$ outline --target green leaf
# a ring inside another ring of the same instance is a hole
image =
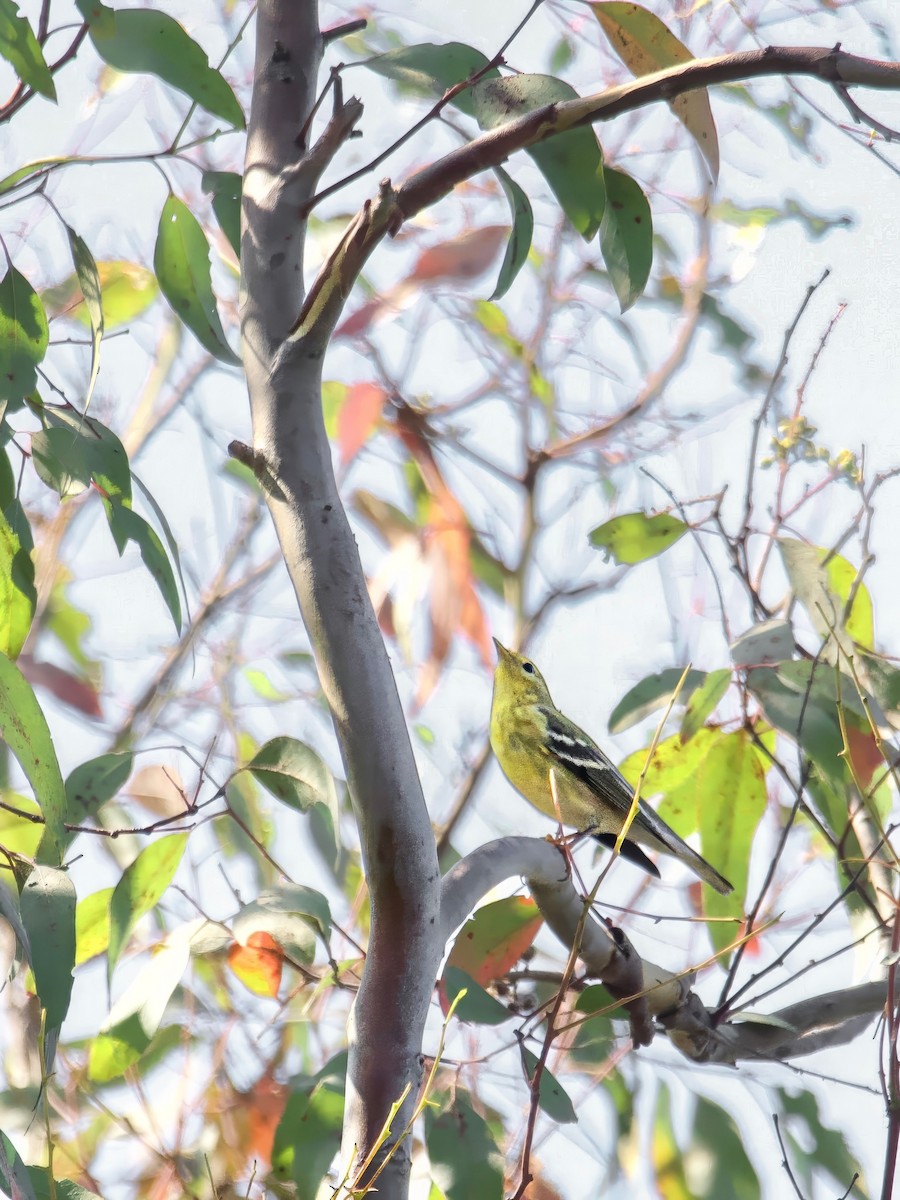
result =
[[[688,703],[681,729],[682,741],[688,741],[704,725],[708,716],[713,712],[728,689],[732,675],[730,668],[724,668],[709,673],[702,684],[693,692]]]
[[[599,232],[601,251],[623,313],[644,293],[652,264],[653,248],[652,218],[650,206],[640,186],[626,173],[605,166],[604,173],[606,192],[606,204]]]
[[[177,928],[155,952],[115,1004],[97,1036],[91,1042],[88,1070],[89,1078],[99,1084],[119,1077],[142,1057],[157,1032],[169,1001],[179,983],[190,958],[191,940],[207,923],[202,917]]]
[[[589,535],[590,545],[603,551],[608,562],[610,555],[618,564],[633,565],[658,555],[675,543],[687,532],[689,527],[679,519],[669,514],[658,514],[650,517],[641,511],[619,516],[594,529]]]
[[[722,951],[736,939],[743,919],[750,858],[753,840],[767,803],[766,776],[767,765],[747,730],[742,728],[728,733],[717,732],[696,776],[696,795],[699,801],[699,824],[702,855],[734,885],[734,891],[725,897],[707,888],[703,888],[703,906],[706,917],[733,918],[733,924],[721,920],[711,921],[707,927],[714,949]]]
[[[161,11],[150,9],[113,10],[96,0],[77,0],[77,7],[88,24],[93,45],[103,61],[119,71],[152,74],[186,94],[203,109],[238,129],[245,128],[243,112],[231,88],[219,71],[209,65],[208,56],[176,20]]]
[[[578,1119],[570,1097],[555,1077],[545,1066],[542,1072],[538,1086],[538,1102],[541,1109],[556,1122],[561,1124],[576,1123]],[[525,1077],[530,1087],[538,1064],[538,1058],[520,1041],[519,1045]]]
[[[24,276],[11,265],[0,283],[0,400],[17,401],[22,399],[37,387],[36,367],[45,356],[49,341],[49,325],[41,299]]]
[[[682,668],[674,667],[646,677],[633,687],[616,706],[609,718],[608,728],[610,733],[617,734],[631,727],[649,715],[666,707],[670,700],[684,672]],[[702,685],[706,677],[703,672],[691,668],[684,681],[679,696],[680,702],[686,702],[696,688]]]
[[[606,201],[602,152],[595,134],[590,128],[576,128],[565,132],[527,149],[549,185],[570,222],[586,241],[590,241],[600,228]],[[485,130],[493,129],[521,115],[554,103],[578,97],[576,91],[565,82],[548,75],[525,74],[480,81],[472,90],[478,124]]]
[[[495,171],[509,203],[513,224],[495,288],[490,298],[492,301],[501,298],[506,293],[527,259],[531,246],[534,224],[533,212],[527,196],[521,187],[501,167],[496,167]]]
[[[105,754],[87,761],[74,768],[65,781],[67,821],[72,824],[84,824],[85,818],[95,817],[99,808],[113,798],[127,782],[133,767],[134,755],[129,752]]]
[[[177,573],[181,589],[181,593],[185,598],[185,603],[187,608],[187,590],[181,567],[178,545],[165,514],[153,495],[139,477],[133,474],[132,478],[157,520],[164,536],[169,555]],[[180,618],[180,603],[179,605],[179,620]]]
[[[691,52],[666,26],[656,14],[629,0],[589,4],[617,55],[635,76],[643,76],[693,59]],[[709,167],[713,182],[718,178],[719,154],[717,134],[706,89],[698,89],[669,100],[670,108],[695,140]]]
[[[109,946],[110,924],[110,909],[114,888],[108,887],[86,896],[78,902],[75,914],[76,944],[75,967],[105,952]]]
[[[52,429],[73,434],[78,441],[78,450],[72,449],[71,470],[76,471],[81,454],[90,474],[90,479],[104,498],[120,500],[129,505],[131,501],[131,475],[127,454],[121,441],[110,429],[95,419],[73,410],[31,404],[32,409],[40,417],[47,433]],[[60,451],[60,442],[53,442],[54,449]]]
[[[20,898],[22,922],[28,934],[31,948],[31,965],[39,1001],[46,1014],[45,1030],[47,1067],[50,1071],[60,1029],[69,1007],[73,982],[72,971],[75,963],[76,943],[75,923],[76,893],[68,873],[56,868],[37,866],[24,882]]]
[[[45,828],[38,850],[38,862],[57,866],[61,859],[61,847],[65,839],[63,824],[65,817],[65,790],[48,725],[30,685],[15,665],[4,655],[0,655],[0,735],[17,759],[31,785],[45,820]]]
[[[444,44],[424,43],[395,49],[364,61],[363,65],[382,76],[392,79],[402,87],[417,94],[442,96],[450,88],[482,71],[481,79],[499,77],[497,67],[489,67],[489,59],[480,51],[458,41]],[[465,89],[455,96],[452,102],[459,110],[470,116],[475,115],[471,89]]]
[[[84,406],[85,413],[89,407],[99,369],[99,349],[104,330],[104,321],[102,303],[101,283],[96,263],[86,243],[67,223],[65,226],[76,275],[82,294],[92,333],[91,348],[91,368]]]
[[[39,43],[27,19],[19,14],[15,0],[0,0],[0,55],[9,62],[21,80],[26,86],[52,100],[57,98],[54,82]]]
[[[34,564],[27,546],[23,545],[20,536],[4,515],[0,512],[0,651],[11,659],[17,658],[28,635],[36,607],[37,595],[34,583]]]
[[[181,604],[174,572],[158,534],[146,520],[125,504],[104,501],[109,526],[121,556],[128,541],[133,541],[137,546],[145,565],[154,579],[173,620],[177,631],[181,630]]]
[[[454,1093],[452,1104],[444,1111],[436,1115],[431,1105],[425,1110],[425,1138],[433,1178],[447,1200],[503,1200],[504,1160],[488,1124],[472,1106],[465,1092],[458,1087]]]
[[[794,664],[783,664],[780,668],[760,667],[748,672],[748,688],[759,701],[770,724],[800,743],[803,749],[832,783],[843,788],[849,781],[841,754],[843,743],[836,707],[833,700],[813,692],[815,678],[828,675],[828,668],[820,664],[812,675],[812,663],[796,664],[804,669],[802,675],[783,669]]]
[[[598,1014],[578,1023],[568,1052],[575,1063],[590,1066],[607,1062],[615,1040],[613,1017],[620,1018],[625,1015],[618,1000],[611,995],[603,985],[594,984],[587,987],[581,992],[575,1005],[575,1011],[581,1014]]]
[[[151,842],[126,869],[115,888],[110,906],[110,934],[108,958],[108,977],[112,976],[113,971],[134,929],[141,918],[156,905],[168,887],[183,857],[187,845],[188,833],[178,833]]]
[[[3,1185],[4,1191],[15,1200],[36,1200],[35,1193],[26,1167],[7,1135],[0,1130],[0,1181]]]
[[[444,973],[443,979],[448,1007],[462,990],[467,993],[454,1009],[454,1015],[461,1021],[485,1025],[498,1025],[512,1018],[516,1014],[498,1001],[469,975],[458,967],[448,965]]]
[[[792,627],[789,621],[780,618],[776,618],[756,625],[735,639],[729,649],[732,661],[741,668],[780,663],[790,659],[795,652],[795,641]]]
[[[251,933],[263,931],[271,935],[288,955],[304,964],[311,964],[315,955],[315,936],[319,937],[323,945],[328,946],[331,930],[331,915],[328,901],[321,893],[302,885],[283,883],[261,892],[257,899],[242,907],[234,922],[233,929],[235,937],[242,945],[246,945]]]
[[[336,829],[339,815],[334,778],[322,759],[309,747],[295,739],[281,735],[265,743],[241,770],[247,770],[277,799],[298,811],[305,812],[314,804],[322,804],[329,811]]]
[[[704,1188],[692,1200],[757,1200],[765,1194],[745,1149],[742,1137],[730,1115],[708,1100],[699,1097],[692,1130],[689,1136],[692,1151],[702,1153],[709,1169],[704,1175]]]
[[[778,545],[792,589],[806,611],[814,628],[822,638],[836,637],[844,650],[852,656],[854,640],[864,649],[872,650],[874,639],[872,603],[867,589],[861,583],[856,587],[850,612],[845,617],[845,611],[858,577],[858,572],[847,560],[837,554],[830,557],[827,550],[791,538],[779,538]],[[832,661],[836,656],[836,648],[828,657]]]
[[[36,1200],[103,1200],[103,1198],[79,1184],[67,1179],[53,1178],[51,1191],[51,1178],[47,1168],[28,1164],[27,1169],[35,1194]]]
[[[202,176],[201,185],[204,193],[212,193],[212,207],[218,221],[238,260],[240,260],[240,237],[242,178],[240,174],[233,172],[205,171]]]
[[[208,241],[200,224],[183,202],[170,194],[161,213],[154,256],[154,267],[162,292],[173,308],[205,348],[215,357],[228,365],[240,365],[240,360],[228,344],[220,319],[211,283]]]
[[[32,436],[32,460],[36,473],[43,483],[59,494],[61,500],[83,493],[91,484],[90,448],[87,444],[87,439],[67,428],[54,427],[37,431]]]
[[[485,904],[478,908],[457,934],[447,965],[461,969],[482,985],[505,974],[531,946],[543,922],[536,904],[528,897],[511,896]]]
[[[298,1200],[315,1200],[319,1187],[340,1147],[343,1118],[347,1053],[342,1051],[328,1062],[317,1074],[294,1086],[274,1136],[272,1155],[272,1170],[277,1180],[294,1183]]]

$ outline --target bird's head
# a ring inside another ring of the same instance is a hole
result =
[[[494,676],[494,692],[495,700],[502,698],[503,703],[509,707],[539,703],[552,705],[549,690],[540,672],[531,660],[503,646],[495,637],[493,640],[498,654],[498,660]]]

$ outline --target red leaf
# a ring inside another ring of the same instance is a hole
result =
[[[446,964],[462,970],[484,987],[506,974],[531,946],[543,922],[536,904],[531,898],[514,896],[485,905],[477,910],[460,931]],[[447,1011],[446,995],[442,984],[440,991],[442,1008]]]
[[[88,680],[73,675],[69,672],[53,664],[35,660],[28,654],[24,653],[19,656],[17,662],[23,674],[33,685],[42,686],[62,702],[87,715],[99,718],[103,716],[97,690]]]
[[[362,447],[376,426],[380,417],[388,395],[384,389],[374,383],[358,383],[349,387],[337,418],[337,439],[341,454],[342,465],[346,465]]]
[[[870,782],[876,770],[885,766],[885,761],[870,728],[860,729],[847,721],[847,738],[850,761],[856,778],[866,787]]]
[[[432,282],[444,278],[461,279],[476,278],[490,267],[494,258],[509,236],[509,229],[505,226],[496,225],[468,231],[454,239],[436,244],[424,251],[418,259],[410,278],[422,282]]]

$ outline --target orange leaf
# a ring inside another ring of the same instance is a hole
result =
[[[342,462],[345,466],[359,451],[375,428],[388,396],[384,389],[374,383],[358,383],[349,387],[337,418],[337,437]]]
[[[870,728],[861,729],[847,721],[847,736],[849,755],[853,771],[859,781],[865,786],[870,783],[876,770],[884,766],[884,759]]]
[[[275,1133],[284,1111],[289,1094],[289,1089],[286,1085],[276,1082],[268,1072],[258,1082],[246,1097],[249,1112],[250,1134],[250,1153],[270,1164]]]
[[[426,250],[419,256],[410,278],[422,282],[448,278],[457,279],[467,279],[476,278],[491,266],[494,258],[509,236],[509,230],[507,226],[496,225],[468,231],[454,239],[436,244]]]
[[[235,974],[250,991],[258,995],[273,997],[277,996],[281,980],[283,959],[282,951],[273,937],[265,931],[257,931],[250,934],[246,946],[235,942],[228,949],[228,962]]]

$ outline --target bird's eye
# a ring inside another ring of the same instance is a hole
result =
[[[535,668],[531,663],[526,661],[527,662],[523,662],[523,669],[526,673],[531,674],[535,674]]]

